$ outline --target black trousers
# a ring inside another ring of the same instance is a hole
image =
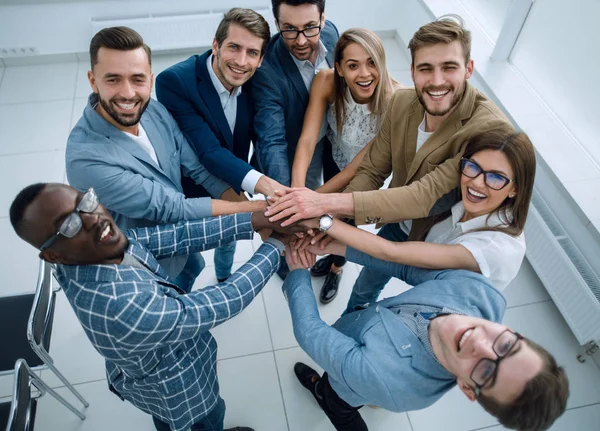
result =
[[[363,406],[353,407],[340,398],[329,383],[328,376],[325,372],[316,385],[313,395],[334,426],[337,431],[368,431],[368,427],[361,416],[358,410]]]

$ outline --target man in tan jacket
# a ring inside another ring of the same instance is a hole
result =
[[[330,213],[355,219],[356,224],[387,223],[379,232],[379,236],[396,241],[406,241],[410,232],[412,238],[420,237],[421,232],[411,232],[411,220],[441,213],[455,203],[459,176],[459,161],[470,137],[490,129],[505,128],[512,130],[512,126],[501,110],[467,82],[473,72],[474,64],[470,56],[471,37],[469,31],[463,28],[462,22],[447,16],[423,26],[416,32],[409,44],[412,59],[411,70],[415,88],[400,89],[394,94],[380,130],[373,144],[365,156],[356,175],[346,189],[344,193],[323,195],[303,189],[296,190],[280,198],[266,213],[273,220],[292,216],[286,223]],[[350,306],[375,301],[390,277],[365,268],[354,285]],[[394,175],[388,189],[378,190],[390,174]],[[337,289],[321,293],[321,295],[335,296]]]

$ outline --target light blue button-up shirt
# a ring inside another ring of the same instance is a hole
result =
[[[314,64],[309,60],[298,60],[290,51],[290,54],[300,73],[307,90],[310,93],[312,82],[319,71],[332,68],[328,63],[326,58],[328,51],[324,44],[319,39],[319,47],[317,59]],[[319,133],[318,142],[326,135],[327,127],[327,116],[324,115]]]

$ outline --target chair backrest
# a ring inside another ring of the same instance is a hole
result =
[[[39,270],[35,296],[33,302],[33,304],[29,319],[27,335],[29,342],[39,346],[43,344],[47,326],[50,322],[51,318],[53,293],[52,288],[52,277],[51,266],[40,258]]]
[[[34,417],[32,417],[32,402],[30,384],[31,371],[24,359],[18,359],[15,365],[15,373],[13,395],[11,410],[6,430],[9,431],[27,431],[33,428]]]

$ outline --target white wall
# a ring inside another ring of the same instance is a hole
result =
[[[598,20],[600,13],[600,0],[576,0],[568,2],[561,0],[536,0],[533,5],[521,32],[511,58],[512,62],[577,139],[587,150],[594,160],[600,165],[600,151],[598,103],[600,99],[600,66]]]
[[[12,6],[0,6],[0,47],[35,47],[40,55],[68,54],[86,52],[93,34],[89,20],[94,17],[126,16],[149,13],[165,13],[198,12],[213,9],[226,10],[234,6],[256,8],[270,8],[271,2],[267,0],[176,0],[142,1],[137,0],[123,1],[106,0],[90,2],[76,2]],[[340,30],[355,26],[361,26],[377,30],[395,30],[397,26],[397,19],[401,14],[404,1],[390,0],[328,0],[326,4],[326,16],[334,22]]]

